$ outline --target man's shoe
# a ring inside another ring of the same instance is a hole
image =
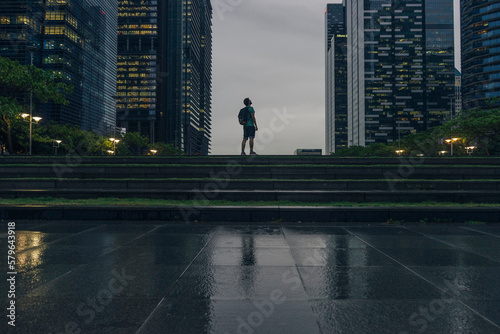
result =
[[[246,155],[246,153],[244,152],[242,152],[241,155]]]
[[[258,154],[252,151],[251,153],[250,151],[250,155],[258,155]]]

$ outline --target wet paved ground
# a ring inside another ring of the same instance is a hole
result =
[[[484,225],[444,226],[350,226],[338,227],[258,225],[245,226],[127,225],[77,225],[71,224],[17,225],[17,330],[8,329],[5,317],[0,332],[25,333],[238,333],[305,334],[324,333],[500,333],[500,227]],[[0,235],[0,247],[7,253],[6,233]],[[3,294],[9,290],[4,280],[0,286]],[[1,269],[8,272],[4,260]],[[7,305],[3,298],[2,310]]]

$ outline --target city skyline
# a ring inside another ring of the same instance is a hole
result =
[[[214,107],[213,154],[235,154],[238,150],[238,141],[241,141],[241,129],[237,126],[236,115],[245,96],[253,97],[259,127],[271,129],[271,122],[286,108],[287,113],[295,117],[280,131],[257,133],[256,143],[263,138],[261,142],[265,154],[292,154],[296,148],[325,148],[325,87],[324,13],[327,4],[335,1],[311,0],[306,3],[296,0],[266,2],[262,0],[233,2],[238,5],[220,8],[214,7]],[[241,36],[246,36],[249,47],[243,52],[243,40]],[[460,54],[456,53],[455,65],[460,69],[458,62]],[[459,17],[457,4],[455,0],[455,18]],[[455,28],[455,36],[459,36],[459,31]]]
[[[270,131],[258,133],[266,136],[263,141],[264,154],[292,154],[296,148],[324,148],[324,87],[324,43],[323,13],[328,1],[313,1],[305,5],[299,1],[277,2],[272,4],[239,2],[235,1],[225,7],[215,6],[214,15],[214,30],[216,34],[214,46],[214,79],[213,146],[212,154],[233,154],[241,137],[241,128],[235,125],[234,109],[238,110],[244,97],[253,96],[260,127]],[[238,42],[235,37],[239,34],[247,39],[259,41],[248,45],[258,45],[258,48],[244,47],[235,51]],[[226,38],[218,28],[236,21],[241,29],[223,29],[228,33],[232,33],[234,38]],[[278,43],[277,47],[265,47],[267,42],[278,36],[287,42],[284,46]],[[272,121],[285,119],[284,127],[278,127],[279,131],[272,130]],[[245,63],[253,63],[250,70],[244,71]],[[219,76],[230,80],[215,81]],[[219,52],[218,48],[219,42],[225,45]],[[262,80],[251,81],[262,74]],[[250,22],[260,22],[253,26]],[[243,66],[243,70],[239,70],[237,66]],[[239,62],[239,55],[244,61]],[[237,92],[231,95],[226,92]],[[267,15],[259,15],[264,11]],[[255,55],[254,50],[260,51]]]

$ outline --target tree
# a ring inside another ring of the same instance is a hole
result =
[[[401,149],[405,151],[404,155],[410,155],[414,156],[418,154],[423,154],[426,156],[436,156],[441,149],[442,151],[443,146],[440,142],[442,138],[442,136],[435,128],[427,131],[414,134],[410,134],[405,136],[401,139]]]
[[[19,104],[17,100],[8,98],[0,95],[0,114],[1,120],[0,129],[7,139],[2,142],[6,142],[9,152],[13,153],[12,129],[13,121],[18,118],[23,108]]]
[[[500,140],[500,108],[483,110],[479,109],[467,110],[462,111],[460,115],[454,119],[444,124],[441,128],[441,134],[445,137],[458,137],[462,139],[463,143],[467,146],[474,144],[481,150],[484,150],[488,156],[499,153],[497,147]]]
[[[120,155],[141,155],[142,150],[148,148],[149,141],[150,141],[148,137],[144,136],[137,132],[127,132],[124,136],[121,142],[117,148],[117,153]]]
[[[13,152],[13,144],[12,131],[13,123],[18,119],[21,112],[28,110],[28,104],[25,98],[28,93],[32,92],[34,98],[41,103],[52,101],[57,104],[61,104],[65,105],[69,102],[65,99],[65,94],[69,94],[73,91],[73,87],[61,82],[56,82],[62,77],[50,71],[39,69],[34,66],[24,66],[19,63],[0,56],[0,117],[1,123],[0,128],[2,132],[7,138],[8,147],[10,152]]]

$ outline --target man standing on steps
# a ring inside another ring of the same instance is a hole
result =
[[[254,110],[252,106],[252,102],[249,98],[245,98],[244,103],[246,107],[250,116],[248,122],[243,126],[244,132],[242,144],[242,150],[241,155],[246,155],[245,150],[246,143],[249,138],[250,155],[258,155],[253,151],[254,143],[255,133],[258,129]]]

